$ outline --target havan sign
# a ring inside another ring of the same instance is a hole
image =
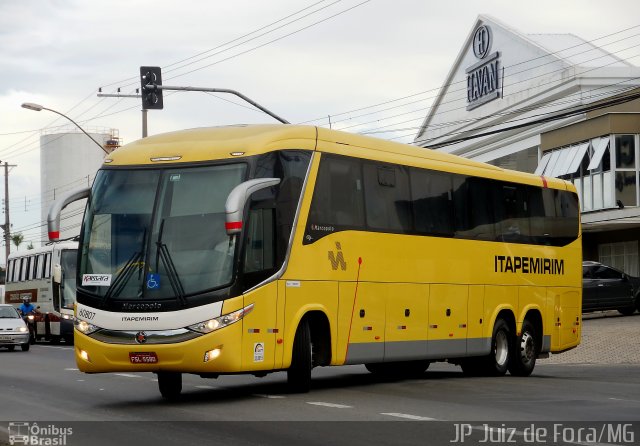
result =
[[[501,97],[500,60],[500,52],[489,53],[492,41],[492,35],[489,26],[479,26],[474,34],[472,45],[474,54],[480,61],[466,69],[467,79],[467,110],[471,110],[490,101]]]

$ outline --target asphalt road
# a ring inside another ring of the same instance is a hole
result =
[[[468,433],[465,444],[494,439],[506,444],[510,433],[517,444],[532,444],[526,432],[550,435],[536,440],[557,440],[554,444],[640,444],[640,362],[621,364],[557,363],[541,360],[531,377],[472,378],[463,376],[459,368],[445,363],[433,364],[421,378],[408,380],[382,381],[369,374],[363,366],[314,369],[313,390],[307,394],[288,394],[285,373],[275,373],[263,378],[248,376],[225,376],[212,381],[186,375],[183,382],[183,399],[171,404],[160,397],[154,375],[149,373],[86,375],[76,370],[71,347],[38,344],[28,352],[0,350],[0,445],[19,429],[18,423],[38,424],[42,437],[62,439],[60,429],[72,429],[64,444],[290,444],[447,444]],[[622,320],[618,318],[584,320],[583,329],[588,332],[590,325],[608,331]],[[578,437],[575,423],[606,435],[593,442]],[[552,438],[554,424],[569,429],[570,436]],[[640,332],[640,314],[624,320],[636,332]]]

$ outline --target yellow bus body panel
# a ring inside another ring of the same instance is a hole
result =
[[[286,369],[291,363],[294,338],[300,321],[312,311],[328,319],[331,348],[331,365],[426,358],[435,360],[460,357],[485,351],[489,346],[495,321],[501,314],[512,316],[518,334],[526,317],[536,313],[542,321],[545,351],[560,352],[579,345],[581,330],[581,234],[570,244],[562,247],[502,243],[450,238],[358,231],[334,232],[306,246],[303,241],[320,161],[324,153],[341,155],[575,192],[574,185],[564,181],[512,171],[427,149],[309,126],[279,125],[262,125],[195,129],[151,137],[126,145],[107,156],[105,165],[117,167],[164,163],[157,158],[181,157],[170,162],[189,163],[249,156],[284,149],[306,149],[314,152],[285,270],[270,282],[223,303],[223,315],[254,303],[253,309],[241,322],[183,343],[144,346],[103,344],[77,332],[75,349],[79,369],[87,372],[168,370],[197,373],[255,372]],[[563,274],[530,274],[497,271],[498,257],[562,260]],[[152,351],[158,355],[158,364],[130,364],[129,352]],[[220,347],[222,354],[214,360],[204,363],[204,352]],[[82,360],[80,350],[88,351],[89,361]]]

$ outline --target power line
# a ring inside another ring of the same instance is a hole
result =
[[[429,89],[406,96],[359,108],[339,113],[326,113],[320,117],[298,123],[303,124],[319,121],[324,121],[328,115],[334,117],[357,112],[406,99],[428,93],[437,92],[451,86],[464,83],[466,79],[449,83],[436,88]],[[640,28],[640,24],[617,31],[600,37],[561,49],[554,52],[549,52],[537,57],[519,62],[504,68],[512,68],[541,59],[547,58],[578,47],[591,44],[597,41],[635,29]],[[593,46],[584,52],[599,50],[604,47],[639,35],[638,33],[625,38],[599,46]],[[424,99],[426,100],[437,96]],[[558,61],[554,59],[553,63]],[[571,55],[575,56],[576,54]]]
[[[489,131],[455,139],[429,146],[431,150],[465,141],[495,134],[519,129],[525,127],[536,125],[578,115],[592,111],[632,101],[640,98],[640,92],[633,94],[617,98],[598,104],[594,104],[577,109],[556,114],[532,121],[504,128]],[[423,143],[427,143],[431,140],[424,140]]]
[[[555,73],[563,72],[569,67],[562,67],[555,70],[548,71],[541,74],[522,79],[508,86],[511,87],[528,82],[532,80],[545,77]],[[541,88],[550,85],[558,84],[565,81],[561,79],[559,80],[554,80],[512,92],[509,94],[513,95]],[[434,105],[430,106],[382,119],[387,119],[427,110],[433,109]],[[580,72],[583,74],[598,70],[611,65],[618,63],[618,60]],[[351,128],[378,122],[380,119],[351,125],[338,129],[343,131]],[[464,101],[467,97],[461,97],[447,101],[436,104],[440,106]],[[458,108],[448,109],[431,115],[432,117],[439,114],[448,113],[466,108],[466,104]],[[609,57],[611,53],[592,58],[585,62],[591,62],[605,57]],[[619,51],[625,51],[630,49],[637,48],[640,44],[637,44]],[[466,91],[466,89],[453,90],[449,93],[455,93],[461,91]],[[634,58],[640,56],[638,53],[630,58]],[[514,74],[520,74],[520,72]],[[505,76],[507,79],[509,76]]]

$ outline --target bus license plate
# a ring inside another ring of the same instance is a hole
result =
[[[130,362],[133,364],[154,364],[158,362],[158,358],[156,352],[130,352],[129,354]]]

